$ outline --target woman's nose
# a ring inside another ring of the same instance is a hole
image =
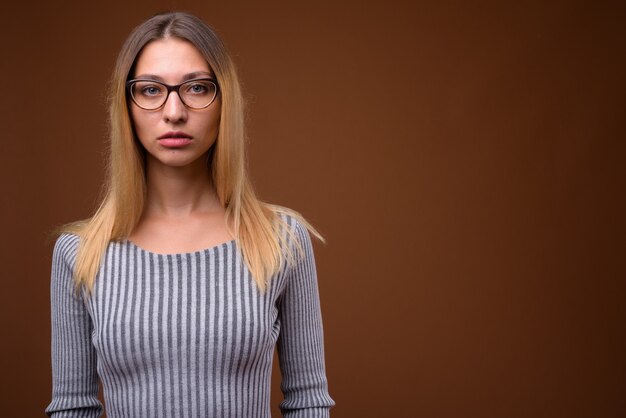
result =
[[[167,98],[163,108],[163,116],[166,121],[171,123],[175,123],[185,121],[187,117],[187,108],[181,100],[177,92],[172,91]]]

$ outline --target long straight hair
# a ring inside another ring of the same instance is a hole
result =
[[[175,12],[155,15],[134,29],[125,42],[118,56],[112,77],[109,95],[109,135],[107,171],[100,205],[90,218],[64,225],[57,231],[77,234],[80,238],[74,269],[74,281],[77,293],[81,286],[90,294],[105,251],[110,241],[119,241],[127,238],[137,225],[143,212],[146,196],[145,151],[135,136],[128,108],[126,82],[130,77],[142,48],[152,41],[169,37],[180,38],[193,44],[204,57],[214,73],[218,83],[221,102],[220,126],[217,140],[210,151],[207,170],[210,170],[220,204],[225,209],[227,226],[241,250],[245,262],[261,292],[265,291],[271,277],[279,271],[284,262],[293,263],[302,249],[281,213],[290,215],[302,223],[314,236],[323,241],[322,237],[299,213],[283,207],[262,202],[256,197],[246,172],[244,148],[245,139],[244,120],[244,102],[235,66],[224,45],[214,30],[199,18],[187,13]]]

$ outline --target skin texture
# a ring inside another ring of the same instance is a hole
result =
[[[173,253],[190,252],[210,247],[232,239],[226,228],[224,212],[215,193],[207,162],[208,151],[215,142],[219,131],[220,107],[219,97],[206,109],[189,109],[182,102],[176,93],[172,91],[163,107],[156,110],[143,110],[130,101],[129,109],[138,139],[146,151],[146,167],[147,199],[142,219],[128,238],[143,249],[158,253]],[[161,81],[171,85],[179,84],[191,73],[202,72],[194,78],[209,76],[214,77],[213,72],[204,58],[192,44],[184,40],[171,37],[153,41],[146,45],[137,59],[134,78],[150,78],[159,77]],[[159,137],[170,131],[184,132],[192,137],[191,143],[177,149],[167,148],[159,143]]]

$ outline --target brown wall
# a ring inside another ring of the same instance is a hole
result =
[[[2,383],[0,416],[39,417],[50,399],[49,280],[52,243],[44,240],[51,227],[89,215],[95,205],[102,176],[105,129],[104,90],[118,49],[131,28],[152,13],[174,7],[195,12],[213,24],[224,37],[239,66],[250,106],[249,166],[261,198],[300,210],[327,236],[328,245],[316,245],[326,340],[326,359],[335,417],[617,417],[626,413],[625,267],[626,35],[625,3],[583,2],[351,2],[150,1],[141,6],[132,2],[43,2],[41,7],[23,1],[3,9],[0,110],[2,141],[0,149],[3,290],[0,296]],[[272,403],[281,400],[276,375]]]

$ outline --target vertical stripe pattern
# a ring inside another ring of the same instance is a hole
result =
[[[270,383],[274,345],[278,345],[284,400],[280,405],[284,418],[327,418],[334,403],[328,392],[325,370],[322,325],[314,257],[309,235],[305,228],[289,215],[286,220],[302,244],[305,253],[294,266],[285,266],[272,280],[265,294],[260,293],[245,264],[235,240],[192,253],[158,254],[142,249],[129,241],[111,242],[106,251],[92,294],[84,299],[73,294],[72,272],[79,239],[73,234],[61,234],[54,247],[51,280],[52,353],[53,388],[52,399],[44,412],[51,417],[91,418],[101,416],[104,407],[97,398],[99,378],[103,385],[106,410],[109,418],[182,418],[213,417],[270,418]]]

